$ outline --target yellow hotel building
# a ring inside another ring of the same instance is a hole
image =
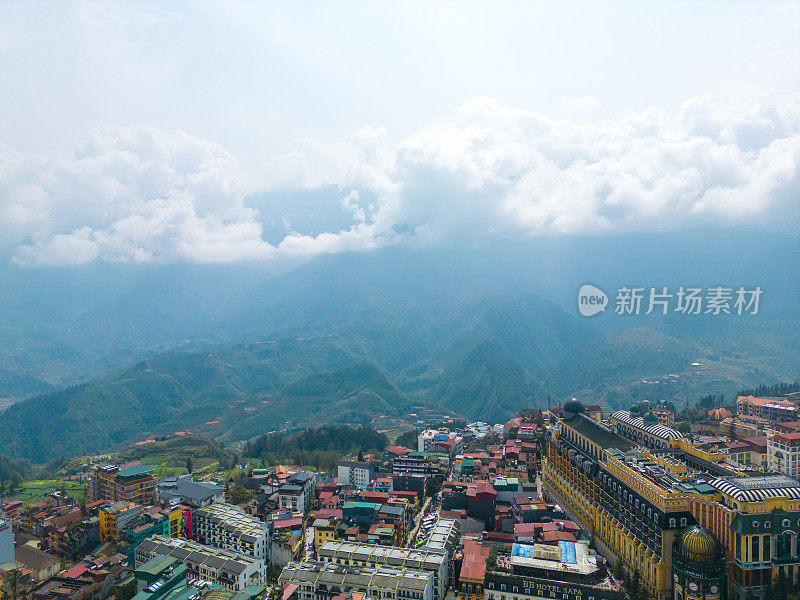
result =
[[[785,597],[792,585],[800,585],[800,482],[785,476],[754,473],[748,478],[721,455],[698,450],[676,431],[620,410],[611,417],[612,429],[587,417],[580,403],[573,401],[564,405],[564,418],[549,441],[542,473],[544,492],[561,505],[594,537],[600,551],[621,560],[628,573],[638,572],[651,597],[661,600],[711,600],[725,597],[728,588],[736,599]]]

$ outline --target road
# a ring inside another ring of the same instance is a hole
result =
[[[308,526],[305,530],[305,538],[304,542],[305,546],[304,551],[304,560],[313,560],[313,546],[314,542],[315,530],[313,526]]]
[[[425,515],[425,511],[428,505],[432,500],[431,498],[426,496],[422,506],[415,517],[415,522],[414,527],[409,534],[406,539],[407,540],[406,544],[409,548],[415,538],[423,517]]]

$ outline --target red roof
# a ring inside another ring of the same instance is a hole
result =
[[[282,596],[282,600],[287,600],[294,595],[298,588],[299,588],[299,584],[291,583],[285,583],[283,587]]]
[[[519,523],[514,525],[514,536],[533,537],[537,530],[535,523]]]
[[[335,509],[325,508],[320,510],[315,514],[316,518],[342,518],[342,509]]]
[[[763,406],[767,404],[771,404],[787,408],[797,408],[797,405],[790,401],[783,398],[760,397],[748,396],[739,396],[737,399],[737,403],[741,401],[745,401],[751,404],[759,406]]]
[[[460,578],[469,580],[473,582],[483,582],[485,574],[486,566],[485,561],[491,550],[491,545],[479,545],[477,541],[467,540],[464,543],[464,555],[460,574]]]
[[[398,456],[403,456],[410,453],[409,449],[399,446],[387,446],[385,451]]]
[[[63,576],[72,579],[78,578],[79,577],[88,571],[88,568],[82,565],[77,565],[65,572]]]
[[[286,519],[279,521],[275,521],[273,524],[274,529],[281,529],[301,527],[302,525],[302,517],[296,517],[294,518]]]
[[[560,541],[569,541],[573,542],[577,541],[574,535],[570,533],[562,531],[548,531],[543,534],[543,539],[545,542]]]

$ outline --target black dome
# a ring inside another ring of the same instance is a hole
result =
[[[573,417],[581,413],[585,413],[585,407],[581,403],[574,399],[572,399],[564,404],[563,408],[566,417]]]

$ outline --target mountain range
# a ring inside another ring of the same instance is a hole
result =
[[[198,430],[224,441],[246,440],[266,431],[335,422],[370,426],[378,416],[402,418],[430,407],[474,419],[501,421],[527,406],[542,407],[571,396],[617,408],[646,398],[683,403],[710,393],[731,393],[741,387],[796,379],[799,373],[797,300],[800,259],[797,237],[754,231],[698,231],[591,237],[566,236],[428,249],[396,248],[318,257],[306,263],[240,264],[235,266],[94,264],[70,269],[20,269],[7,262],[1,269],[6,288],[0,298],[0,394],[12,405],[0,414],[0,453],[42,462],[54,456],[97,452],[156,434]],[[589,281],[612,294],[620,286],[759,286],[764,290],[759,315],[615,315],[612,308],[591,319],[579,316],[576,303],[577,288]]]

